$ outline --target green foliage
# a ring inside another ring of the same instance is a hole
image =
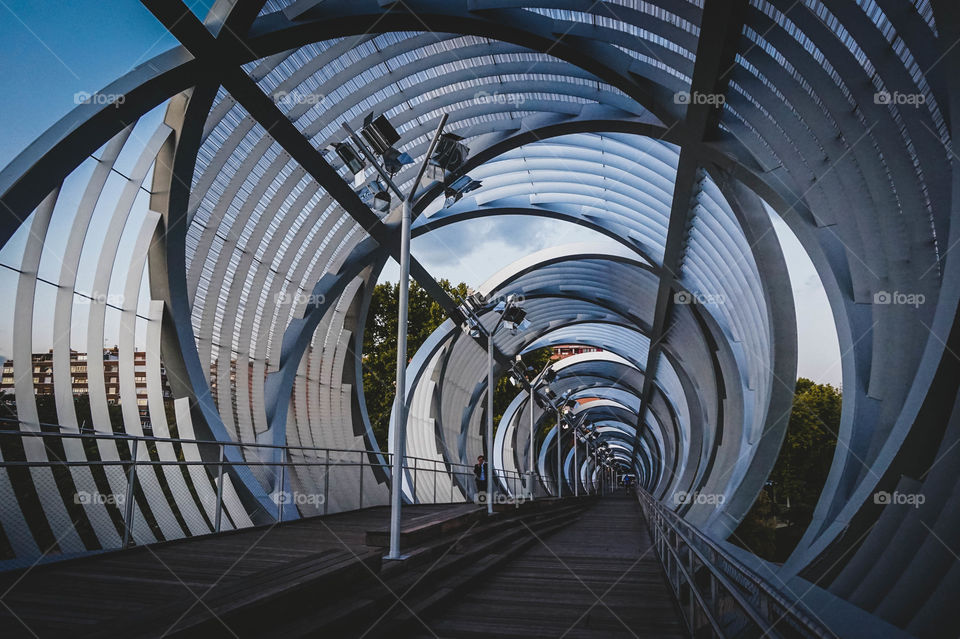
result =
[[[807,378],[799,378],[796,385],[789,426],[777,460],[769,476],[766,487],[730,540],[771,561],[783,561],[793,549],[803,529],[811,522],[813,511],[828,475],[836,444],[836,437],[840,424],[842,393],[830,384],[817,384]],[[775,535],[776,541],[774,550],[769,547],[770,535]]]
[[[386,450],[390,416],[395,397],[397,315],[399,299],[399,284],[386,282],[376,285],[373,292],[363,342],[363,370],[365,402],[372,427],[380,448]],[[416,282],[411,284],[408,316],[408,359],[412,357],[427,338],[447,317],[446,311]],[[510,383],[508,374],[502,374],[497,380],[494,393],[494,424],[498,424],[506,408],[521,390]],[[545,367],[553,351],[545,347],[524,356],[524,365],[532,367],[536,375]],[[467,296],[467,284],[452,285],[448,280],[441,280],[440,284],[452,297],[459,299]]]
[[[372,428],[381,449],[386,449],[391,410],[395,397],[395,383],[397,356],[397,337],[399,293],[399,284],[386,282],[376,285],[373,291],[363,342],[363,372],[365,401]],[[446,312],[425,290],[413,281],[410,286],[407,338],[408,360],[428,337],[447,317]],[[440,285],[453,297],[458,299],[467,296],[467,286],[463,283],[452,285],[448,280],[441,280]]]
[[[789,426],[780,454],[769,479],[774,498],[777,503],[791,502],[788,518],[792,524],[806,526],[812,518],[812,513],[828,474],[836,444],[836,436],[840,423],[842,396],[834,386],[816,384],[808,379],[802,378],[797,381]]]
[[[760,557],[771,559],[776,555],[776,521],[774,514],[773,503],[767,491],[762,490],[750,510],[740,524],[730,541],[747,549]]]

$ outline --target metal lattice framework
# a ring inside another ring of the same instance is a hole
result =
[[[789,416],[797,359],[795,314],[787,270],[766,206],[780,215],[810,255],[830,301],[842,355],[843,412],[836,455],[811,525],[786,565],[766,568],[791,589],[845,602],[839,612],[926,636],[944,630],[950,596],[960,588],[960,568],[941,543],[959,537],[955,399],[960,385],[958,302],[957,160],[950,147],[958,100],[957,10],[949,0],[695,0],[541,1],[327,0],[218,2],[204,24],[177,2],[143,0],[180,43],[99,92],[123,100],[92,100],[70,112],[0,173],[0,242],[14,378],[17,418],[25,431],[41,431],[31,358],[37,344],[52,343],[51,381],[60,429],[79,432],[70,352],[99,353],[102,344],[116,344],[122,432],[140,436],[145,413],[157,435],[303,448],[289,454],[309,463],[314,448],[377,450],[364,407],[360,349],[372,288],[386,260],[399,255],[398,211],[380,217],[360,202],[339,159],[321,151],[371,111],[387,114],[401,135],[403,149],[419,160],[442,111],[471,148],[467,163],[447,180],[469,173],[484,186],[440,211],[443,183],[422,190],[414,207],[416,236],[471,218],[524,215],[579,224],[619,241],[620,250],[581,244],[540,252],[504,269],[480,289],[488,297],[522,294],[532,328],[495,338],[500,372],[513,356],[547,345],[573,342],[604,349],[558,365],[557,391],[600,400],[582,405],[620,462],[634,469],[647,489],[715,540],[724,540],[748,511],[776,459]],[[451,316],[416,354],[409,368],[409,454],[445,464],[467,464],[481,451],[486,346],[463,333],[458,305],[415,259],[410,272]],[[5,559],[34,558],[55,529],[57,551],[66,554],[117,546],[117,528],[104,504],[65,504],[63,486],[122,485],[123,472],[95,475],[82,461],[119,459],[123,452],[104,442],[94,451],[68,440],[56,456],[77,463],[64,475],[32,467],[28,479],[0,469],[0,522]],[[229,527],[261,522],[279,478],[261,466],[236,466],[217,487],[203,469],[157,466],[140,475],[145,498],[135,503],[140,539],[168,539],[210,532],[210,496],[221,489]],[[523,471],[534,454],[546,489],[555,473],[556,430],[531,451],[523,424],[549,418],[520,394],[503,415],[493,453],[498,468]],[[93,428],[114,431],[101,358],[86,363]],[[362,469],[364,504],[385,503],[390,477],[374,465]],[[876,505],[873,494],[900,490],[925,494],[923,509]],[[596,476],[588,456],[574,469],[570,449],[563,459],[566,482],[589,486]],[[280,488],[317,489],[321,477],[308,466],[282,478]],[[15,454],[32,463],[52,460],[39,438],[23,437]],[[205,449],[170,446],[141,454],[161,459],[210,457]],[[698,492],[724,494],[723,505],[675,504],[675,494]],[[232,461],[277,457],[238,446],[225,450]],[[440,493],[471,490],[452,473]],[[427,500],[411,471],[409,498]],[[79,514],[93,535],[68,531]],[[416,175],[408,167],[395,180],[408,189]],[[888,303],[902,292],[921,304]]]

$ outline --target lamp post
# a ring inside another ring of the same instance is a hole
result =
[[[477,336],[482,333],[487,341],[487,414],[485,438],[487,455],[490,459],[484,459],[487,466],[487,511],[489,515],[493,515],[493,492],[494,488],[492,459],[493,455],[493,426],[494,368],[494,338],[498,330],[505,324],[515,331],[526,327],[525,311],[519,307],[514,296],[510,295],[503,301],[497,304],[493,310],[501,315],[491,329],[485,329],[470,303],[465,303],[462,307],[471,324],[471,333],[476,330]]]
[[[556,378],[556,373],[551,368],[552,362],[545,365],[544,369],[529,382],[530,404],[529,435],[530,446],[529,451],[529,491],[532,497],[533,491],[533,484],[535,473],[535,461],[534,457],[535,439],[535,408],[537,404],[537,392],[540,387],[545,384],[549,384],[552,380]]]
[[[557,408],[557,465],[557,480],[558,484],[557,491],[557,497],[562,499],[562,451],[561,447],[562,437],[562,416],[560,410]]]
[[[407,333],[409,297],[410,247],[413,203],[417,187],[420,183],[449,115],[445,113],[441,116],[426,153],[421,163],[416,177],[407,194],[403,194],[392,180],[392,175],[382,166],[356,133],[346,123],[342,124],[343,129],[389,187],[402,201],[398,314],[395,414],[397,418],[392,444],[394,453],[392,461],[390,543],[388,559],[398,560],[403,558],[400,552],[400,524],[402,504],[403,466],[405,455],[407,413],[405,400],[407,356]],[[394,151],[391,146],[399,137],[382,115],[375,122],[365,123],[364,134],[371,143],[381,145],[379,152]],[[363,167],[359,162],[347,167],[356,172]],[[345,149],[341,145],[338,155]],[[403,155],[395,152],[394,156]]]
[[[494,334],[499,326],[500,320],[494,328],[487,336],[487,412],[486,435],[486,449],[489,459],[485,459],[486,471],[487,512],[489,516],[493,514],[493,492],[494,488],[493,475],[493,422],[494,376],[493,372],[494,360]]]
[[[578,435],[575,430],[573,438],[574,456],[574,479],[575,497],[579,497],[579,477],[578,454]]]
[[[534,474],[534,450],[535,442],[534,438],[535,422],[535,397],[536,389],[535,385],[531,382],[529,393],[530,393],[529,406],[529,446],[528,459],[529,463],[528,480],[528,492],[531,499],[533,498]]]

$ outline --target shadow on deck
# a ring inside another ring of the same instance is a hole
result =
[[[609,497],[535,501],[499,510],[492,518],[474,504],[424,505],[405,507],[402,527],[405,562],[384,561],[389,509],[382,506],[86,557],[0,574],[0,623],[4,637],[123,637],[200,636],[206,637],[315,636],[504,636],[571,636],[680,636],[680,623],[634,499]]]

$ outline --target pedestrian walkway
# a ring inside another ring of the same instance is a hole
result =
[[[543,637],[589,638],[598,637],[680,637],[684,635],[681,618],[652,545],[636,499],[618,495],[601,498],[575,522],[547,538],[539,538],[535,544],[485,580],[479,582],[455,602],[424,617],[419,636],[520,638]]]

